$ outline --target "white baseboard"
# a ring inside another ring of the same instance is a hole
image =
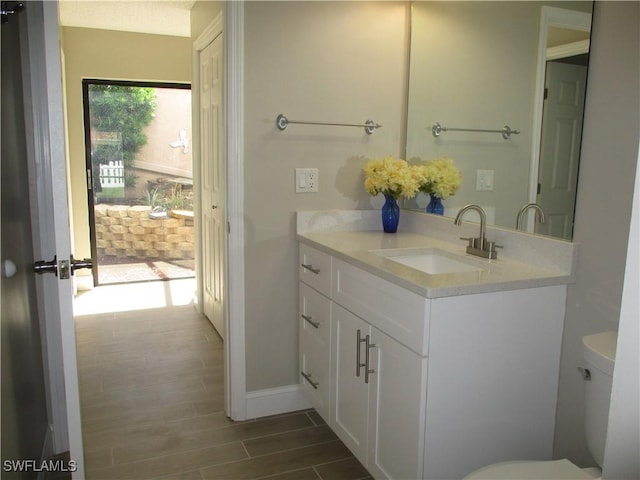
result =
[[[246,411],[247,419],[256,418],[290,412],[310,408],[311,406],[302,393],[300,385],[296,384],[287,386],[280,387],[249,392],[246,393]]]

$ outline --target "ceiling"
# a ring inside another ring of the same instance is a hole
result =
[[[67,26],[112,30],[190,37],[190,11],[196,0],[129,0],[125,1],[105,0],[59,0],[60,25]]]

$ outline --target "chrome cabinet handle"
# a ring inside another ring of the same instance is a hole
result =
[[[371,373],[375,373],[375,369],[370,369],[370,349],[376,347],[376,345],[370,342],[370,336],[368,333],[365,338],[366,345],[365,360],[365,384],[369,384],[369,376]]]
[[[361,363],[360,359],[361,355],[361,343],[367,341],[366,338],[362,338],[360,329],[357,329],[357,336],[356,334],[357,339],[356,352],[356,376],[359,377],[360,375],[360,370],[362,367],[366,367],[366,363]],[[368,357],[368,352],[367,355]]]
[[[312,381],[311,376],[311,374],[306,374],[306,373],[301,371],[301,374],[314,389],[318,389],[319,385],[319,382],[316,382]]]
[[[315,328],[318,329],[320,325],[320,322],[315,322],[313,321],[311,316],[309,316],[302,314],[301,317]]]
[[[319,274],[320,273],[320,269],[314,268],[313,265],[309,264],[304,264],[304,262],[301,266],[306,269],[315,274]]]

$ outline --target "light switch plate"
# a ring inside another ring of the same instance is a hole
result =
[[[493,191],[494,187],[494,170],[476,170],[476,191]]]
[[[295,168],[295,193],[311,193],[318,192],[318,168]]]

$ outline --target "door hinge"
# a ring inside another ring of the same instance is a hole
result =
[[[87,171],[87,188],[88,190],[92,190],[93,188],[92,173],[90,168],[87,168],[86,173]]]
[[[230,227],[230,223],[231,222],[227,221],[227,233],[230,234],[231,226]]]
[[[0,20],[2,24],[9,22],[9,15],[13,15],[21,11],[24,7],[24,2],[16,2],[11,6],[9,6],[9,2],[4,1],[0,3],[0,14],[1,20]]]
[[[545,87],[543,95],[543,99],[546,100],[548,97],[548,89],[549,88]]]
[[[538,183],[537,186],[537,195],[540,195],[541,189],[541,183]]]

